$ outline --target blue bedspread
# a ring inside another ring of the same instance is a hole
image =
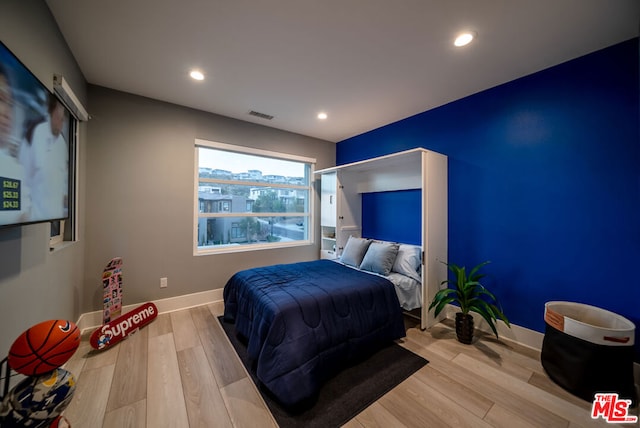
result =
[[[353,362],[369,355],[405,335],[402,313],[393,284],[384,278],[358,271],[329,260],[315,261],[255,268],[236,273],[224,287],[225,320],[235,322],[236,332],[248,340],[247,351],[255,367],[258,379],[284,406],[295,406],[313,399],[325,381]]]

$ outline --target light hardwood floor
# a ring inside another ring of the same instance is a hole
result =
[[[102,352],[92,351],[86,338],[65,368],[73,373],[77,380],[77,388],[72,401],[64,414],[74,428],[138,427],[273,427],[277,425],[231,346],[216,318],[223,310],[221,302],[161,315],[148,326],[113,348]],[[482,334],[472,345],[463,345],[456,341],[455,333],[447,323],[438,325],[427,331],[421,331],[414,322],[407,320],[407,337],[401,345],[429,360],[428,364],[346,424],[347,428],[376,427],[571,427],[611,426],[601,419],[593,420],[590,416],[591,404],[570,395],[549,380],[539,363],[539,353]]]

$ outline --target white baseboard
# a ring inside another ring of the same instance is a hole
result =
[[[158,313],[166,313],[207,304],[223,300],[223,289],[215,289],[208,291],[173,297],[152,301],[158,309]],[[87,330],[96,328],[102,324],[102,311],[95,311],[81,314],[76,324],[82,332]],[[121,313],[126,313],[147,302],[141,302],[124,306]]]
[[[498,333],[500,337],[509,340],[538,351],[542,350],[542,345],[544,334],[527,328],[512,324],[510,324],[511,328],[509,328],[503,321],[498,320],[497,327]],[[493,333],[486,321],[477,314],[471,313],[474,319],[474,324],[475,328],[493,335]],[[446,318],[449,319],[455,320],[455,315],[459,310],[458,306],[448,305],[446,309]]]
[[[216,289],[207,291],[152,301],[157,306],[159,313],[166,313],[203,305],[223,300],[223,289]],[[498,321],[497,329],[500,337],[530,348],[536,351],[541,351],[544,334],[518,325],[511,324],[511,328],[507,327],[502,321]],[[82,332],[102,326],[102,310],[81,314],[76,324]],[[475,328],[493,335],[493,333],[485,320],[473,313]],[[449,305],[446,309],[446,318],[455,320],[455,314],[460,309],[455,306]],[[634,376],[636,385],[640,385],[640,364],[634,362]],[[146,302],[123,306],[123,312],[125,313]]]
[[[498,333],[501,339],[504,339],[518,343],[518,344],[532,349],[539,352],[542,350],[542,345],[545,334],[516,325],[510,324],[511,328],[507,327],[503,322],[499,320],[497,326]],[[475,328],[492,335],[493,333],[486,321],[477,314],[473,313]],[[458,306],[448,305],[446,309],[446,318],[455,320],[455,313],[459,312]],[[636,387],[640,386],[640,364],[634,361],[634,380]]]

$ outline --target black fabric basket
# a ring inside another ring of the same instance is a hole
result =
[[[542,365],[551,379],[566,390],[579,397],[590,402],[594,400],[595,393],[618,393],[620,399],[630,399],[634,407],[637,403],[633,372],[633,363],[634,353],[633,340],[629,340],[628,344],[613,340],[609,345],[605,340],[600,343],[574,336],[570,332],[560,331],[557,327],[563,327],[563,323],[558,323],[554,316],[565,316],[558,312],[551,312],[551,316],[547,316],[548,307],[545,313],[546,328],[542,346],[541,359]],[[588,330],[588,324],[575,320],[581,323],[580,334]],[[596,334],[602,334],[603,322],[599,320],[598,330]]]
[[[608,346],[595,344],[557,330],[547,324],[543,344],[541,358],[544,369],[553,381],[571,393],[592,403],[596,392],[617,392],[620,398],[629,399],[636,403],[633,373],[633,347],[623,346]]]

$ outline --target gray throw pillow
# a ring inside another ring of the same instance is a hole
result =
[[[363,260],[360,265],[360,269],[370,271],[384,276],[388,276],[392,268],[398,252],[399,245],[395,243],[385,242],[372,242],[368,248]]]
[[[418,273],[421,263],[421,256],[422,252],[421,247],[407,244],[401,244],[395,261],[392,268],[392,271],[408,276],[420,282],[421,280],[420,274]]]
[[[350,236],[344,249],[341,256],[340,261],[345,264],[358,268],[371,242],[371,239],[358,238]]]

